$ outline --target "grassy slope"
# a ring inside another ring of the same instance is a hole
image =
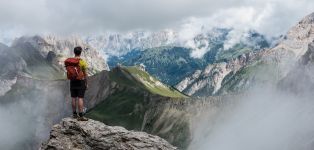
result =
[[[181,98],[185,98],[187,97],[175,89],[168,86],[162,83],[158,80],[155,78],[151,76],[146,72],[141,70],[137,67],[126,67],[128,68],[124,68],[143,85],[144,85],[144,88],[148,90],[150,92],[154,94],[155,94],[167,97]]]
[[[87,112],[87,116],[96,120],[98,120],[105,123],[109,125],[119,125],[127,128],[128,129],[140,130],[141,125],[144,115],[143,109],[135,109],[135,107],[141,108],[144,107],[143,100],[142,102],[143,96],[141,93],[138,93],[130,91],[123,90],[123,91],[116,92],[114,93],[107,99],[102,103],[96,106],[93,110],[88,113]]]
[[[188,121],[185,116],[187,112],[173,108],[168,105],[173,98],[161,100],[159,98],[150,100],[144,94],[137,90],[126,89],[122,89],[115,92],[110,96],[105,101],[98,105],[85,115],[90,118],[100,121],[112,126],[122,126],[130,130],[144,131],[145,132],[160,136],[181,149],[185,149],[188,145],[190,141],[190,130]],[[178,102],[176,99],[172,102]]]
[[[162,83],[157,79],[153,77],[145,71],[143,71],[137,67],[133,66],[134,67],[119,67],[118,69],[111,71],[110,76],[111,79],[117,83],[129,86],[142,88],[143,89],[153,94],[155,94],[166,97],[179,98],[187,98],[187,96],[186,96],[175,89],[166,85]]]
[[[169,107],[168,103],[175,102],[183,98],[187,98],[188,97],[175,90],[170,87],[164,85],[156,86],[156,82],[160,82],[152,77],[146,72],[141,70],[137,67],[118,67],[120,68],[115,68],[110,71],[110,80],[111,80],[119,84],[118,88],[105,100],[87,113],[87,117],[106,123],[104,124],[122,126],[130,130],[136,130],[143,131],[161,136],[173,144],[183,149],[187,147],[190,139],[189,127],[187,121],[183,117],[185,113],[183,111],[174,109]],[[149,96],[146,94],[151,93]]]

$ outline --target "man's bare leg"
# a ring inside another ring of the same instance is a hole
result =
[[[72,97],[72,107],[73,117],[76,118],[77,117],[77,113],[76,109],[77,107],[75,106],[77,106],[76,102],[76,98],[74,97]]]
[[[80,121],[87,121],[88,119],[83,117],[83,113],[84,105],[83,98],[78,98],[78,102],[79,112],[79,117]]]

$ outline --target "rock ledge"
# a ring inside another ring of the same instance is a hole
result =
[[[60,124],[54,125],[51,131],[50,139],[47,142],[43,143],[40,149],[43,150],[76,150],[81,149],[86,150],[95,149],[118,150],[175,150],[176,148],[160,137],[151,135],[144,132],[129,131],[122,127],[114,126],[108,126],[100,122],[89,119],[89,121],[84,122],[80,122],[74,119],[70,118],[64,118]]]

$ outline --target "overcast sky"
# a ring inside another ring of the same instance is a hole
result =
[[[207,26],[221,26],[241,28],[251,28],[267,34],[281,34],[285,32],[300,19],[306,15],[314,11],[314,0],[0,0],[0,30],[6,34],[30,34],[53,33],[71,34],[76,33],[93,33],[101,31],[113,31],[124,32],[138,29],[159,30],[167,28],[171,28],[175,29],[185,23]]]

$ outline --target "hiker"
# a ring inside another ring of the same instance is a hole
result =
[[[89,120],[82,115],[84,115],[83,111],[84,107],[84,101],[83,101],[86,89],[88,88],[87,83],[87,74],[86,72],[87,68],[87,64],[84,60],[80,58],[82,50],[82,48],[78,46],[74,48],[74,51],[75,57],[66,59],[64,63],[67,71],[67,77],[70,81],[70,89],[72,101],[72,104],[73,118],[75,118],[79,121],[86,121]],[[78,109],[79,113],[77,115],[77,103],[78,105]]]

